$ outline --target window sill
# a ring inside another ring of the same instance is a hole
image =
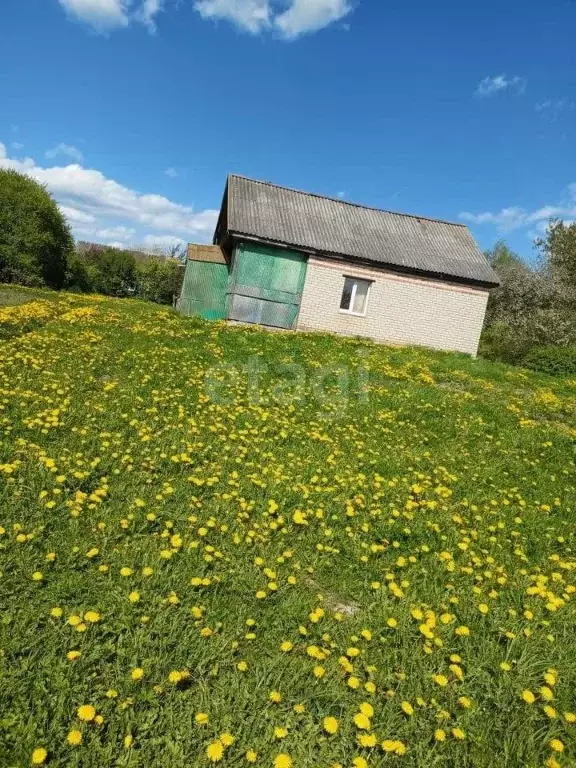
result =
[[[367,312],[360,313],[354,312],[349,310],[339,309],[339,313],[355,317],[366,317]]]

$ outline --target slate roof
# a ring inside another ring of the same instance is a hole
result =
[[[284,187],[235,175],[230,175],[215,239],[221,242],[224,236],[245,236],[328,255],[336,255],[354,261],[370,262],[402,271],[490,286],[499,284],[498,278],[465,225],[371,208]],[[227,232],[221,232],[223,224]]]

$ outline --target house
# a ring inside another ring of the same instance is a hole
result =
[[[185,276],[178,307],[185,314],[306,331],[327,331],[398,344],[412,344],[476,354],[490,289],[498,285],[498,279],[466,226],[418,216],[389,212],[233,175],[228,178],[212,246],[189,245]]]

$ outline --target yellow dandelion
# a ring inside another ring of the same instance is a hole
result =
[[[325,717],[323,720],[323,727],[325,731],[329,734],[333,735],[338,731],[339,725],[337,719],[334,717]]]
[[[220,740],[217,740],[210,743],[206,748],[206,754],[208,758],[211,762],[218,762],[223,758],[224,754],[224,746]]]
[[[85,722],[89,722],[93,720],[96,715],[96,711],[93,706],[88,704],[80,706],[77,711],[77,715],[79,719]]]
[[[31,763],[34,765],[42,765],[46,761],[48,754],[47,750],[42,747],[38,747],[34,749],[31,758]]]
[[[68,734],[66,739],[68,744],[72,746],[79,746],[82,742],[82,732],[76,729],[72,729]]]
[[[527,689],[523,690],[521,694],[521,698],[528,704],[532,704],[535,702],[536,698],[533,692]]]
[[[401,704],[401,708],[402,710],[406,715],[410,717],[414,714],[414,710],[412,705],[407,701],[403,701]]]

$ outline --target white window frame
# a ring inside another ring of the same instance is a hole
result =
[[[354,282],[351,294],[349,309],[344,309],[339,306],[339,312],[344,314],[351,315],[358,317],[366,317],[371,289],[371,288],[374,281],[366,278],[350,275],[343,275],[344,281],[349,280]],[[351,309],[354,305],[357,289],[357,283],[359,282],[368,283],[368,287],[365,299],[364,312],[356,312]],[[344,291],[345,281],[340,296],[340,305],[342,301],[342,295]]]

